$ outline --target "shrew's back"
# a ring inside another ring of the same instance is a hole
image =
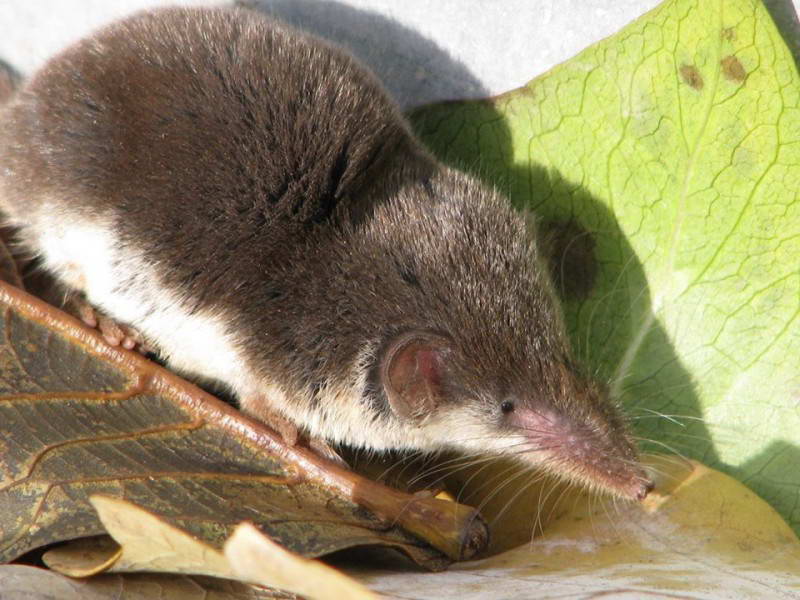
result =
[[[112,220],[122,243],[142,248],[182,268],[173,276],[191,286],[198,273],[240,245],[260,239],[251,249],[246,262],[267,268],[286,247],[296,244],[360,193],[386,160],[395,160],[410,143],[405,123],[374,77],[343,52],[246,9],[165,9],[134,15],[65,50],[33,78],[5,108],[0,119],[0,162],[5,172],[0,185],[0,201],[12,218],[21,211],[39,211],[47,221],[57,212],[64,219]],[[202,278],[205,283],[227,279],[225,273]]]

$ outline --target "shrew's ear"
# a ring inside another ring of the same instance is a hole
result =
[[[451,352],[451,345],[444,337],[424,332],[414,332],[399,336],[389,346],[382,361],[381,370],[381,378],[391,409],[400,420],[420,421],[435,411],[442,400],[442,386],[449,356]]]

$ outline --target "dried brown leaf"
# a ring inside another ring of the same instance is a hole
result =
[[[453,560],[471,558],[486,545],[487,529],[473,509],[452,502],[403,494],[333,465],[304,448],[288,447],[269,429],[135,353],[108,346],[99,335],[76,320],[13,286],[0,283],[0,544],[0,560],[9,561],[31,549],[59,541],[105,533],[88,499],[93,494],[124,498],[219,550],[239,522],[252,521],[270,538],[304,557],[315,557],[353,546],[378,544],[396,548],[427,568],[440,569]]]

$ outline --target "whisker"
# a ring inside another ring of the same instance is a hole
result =
[[[415,454],[410,454],[408,455],[402,456],[397,460],[391,463],[376,479],[379,481],[383,481],[387,478],[389,473],[394,469],[398,467],[404,463],[409,463],[419,457]]]
[[[641,299],[647,292],[647,286],[642,284],[640,291],[627,303],[628,311],[618,318],[614,319],[614,324],[610,332],[606,335],[605,339],[609,340],[613,339],[621,324],[624,322],[628,315],[632,313],[634,307],[637,306]],[[612,347],[610,344],[602,344],[601,347],[605,352],[598,357],[598,362],[602,362],[606,355],[607,350]],[[613,382],[618,381],[621,375],[623,374],[617,373],[613,379],[611,388],[613,391],[614,387]],[[606,308],[607,311],[611,305],[609,302],[609,307]],[[629,260],[633,259],[633,254],[632,256]]]
[[[461,489],[456,496],[456,502],[460,502],[460,500],[465,490],[469,485],[472,480],[488,467],[492,463],[487,462],[471,475],[468,478],[462,485]]]
[[[537,477],[533,477],[508,499],[500,511],[497,512],[492,519],[491,524],[494,525],[523,493],[529,491],[532,486],[542,480],[544,476],[540,475]]]
[[[620,291],[618,287],[623,277],[629,266],[633,264],[634,255],[632,254],[623,266],[611,288],[603,297],[598,299],[591,311],[589,317],[586,327],[585,346],[586,349],[584,355],[588,359],[590,355],[589,351],[590,347],[590,336],[592,331],[593,323],[597,311],[600,306],[604,306],[607,310],[610,303],[606,302],[610,296]]]
[[[560,487],[562,487],[561,491],[554,501],[551,507],[547,517],[547,521],[551,522],[553,518],[553,515],[557,508],[559,503],[563,498],[568,491],[572,488],[572,484],[569,482],[563,483],[565,482],[561,482],[554,485],[552,489],[551,493]],[[547,498],[546,496],[545,502]]]
[[[425,481],[425,486],[433,486],[448,477],[462,470],[485,463],[492,463],[498,458],[492,455],[472,458],[468,457],[462,457],[462,462],[456,463],[452,463],[439,467],[435,466],[414,476],[408,483],[413,485],[434,475],[441,473],[442,475],[433,480]]]
[[[522,471],[505,480],[501,485],[496,488],[484,498],[477,508],[478,512],[483,511],[487,504],[503,490],[514,482],[526,475],[531,474],[524,471]],[[491,524],[494,525],[497,521],[519,495],[527,489],[532,483],[533,480],[527,484],[523,485],[521,489],[514,493],[510,500],[506,502],[501,510],[491,519]]]
[[[654,444],[662,447],[668,450],[688,462],[689,458],[684,455],[673,447],[663,442],[655,440],[648,438],[636,438],[642,441]]]
[[[650,416],[654,416],[661,417],[679,426],[683,427],[687,426],[685,424],[680,422],[675,418],[671,415],[664,414],[649,408],[642,407],[641,410],[644,410],[653,414]]]
[[[543,533],[544,529],[544,525],[541,518],[542,516],[542,510],[551,494],[558,488],[558,483],[550,486],[548,491],[544,498],[541,498],[541,491],[540,494],[540,501],[537,510],[536,524]],[[549,514],[548,517],[549,520]]]

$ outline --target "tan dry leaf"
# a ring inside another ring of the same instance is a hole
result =
[[[166,572],[207,575],[232,579],[236,579],[234,571],[220,551],[165,521],[154,514],[125,500],[95,495],[90,499],[105,529],[121,548],[118,558],[108,566],[108,572]]]
[[[287,446],[268,428],[135,353],[108,346],[96,331],[13,286],[0,282],[0,560],[11,560],[34,548],[55,542],[105,533],[88,499],[95,494],[125,498],[219,550],[241,521],[252,521],[273,539],[305,557],[315,557],[349,547],[376,544],[397,548],[425,567],[440,570],[452,560],[473,557],[485,546],[488,530],[472,508],[441,500],[412,496],[378,484],[327,462],[305,448]]]
[[[333,568],[319,561],[307,559],[286,550],[266,537],[250,524],[245,523],[240,525],[225,545],[224,553],[239,580],[257,583],[267,582],[274,587],[293,592],[311,600],[377,600],[377,596],[359,583]]]
[[[778,513],[740,482],[697,463],[681,463],[670,457],[649,457],[648,462],[658,475],[657,490],[643,504],[623,503],[573,493],[562,498],[542,536],[503,553],[482,560],[454,565],[448,572],[421,576],[389,569],[378,570],[357,566],[343,568],[347,573],[389,598],[400,597],[406,600],[441,599],[443,590],[460,600],[482,600],[486,598],[552,598],[627,597],[800,599],[800,541]],[[499,535],[518,535],[521,527],[527,535],[537,512],[537,496],[528,496],[504,514],[492,530]],[[479,484],[464,492],[478,494]],[[491,510],[486,512],[487,521],[492,522]],[[483,487],[484,498],[492,493]]]
[[[110,536],[95,536],[97,537],[82,538],[54,547],[43,554],[42,559],[47,566],[60,573],[75,578],[84,578],[108,571],[120,558],[122,554],[122,548]]]
[[[118,550],[103,541],[92,547],[82,544],[65,550],[58,548],[48,551],[43,558],[48,566],[71,577],[97,573],[101,567],[109,572],[165,572],[220,577],[288,591],[315,600],[375,600],[375,596],[360,584],[332,568],[316,560],[307,559],[288,551],[265,536],[250,524],[240,524],[225,544],[222,552],[196,539],[186,532],[170,525],[155,515],[123,500],[93,495],[91,500],[104,526],[117,544]]]

